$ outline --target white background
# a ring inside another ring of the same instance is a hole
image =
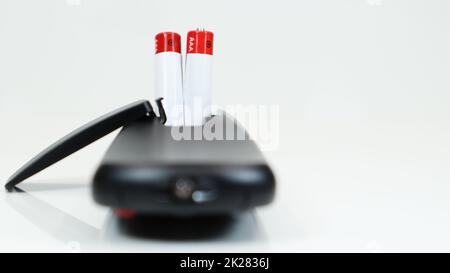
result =
[[[86,122],[113,109],[138,99],[153,99],[153,36],[160,31],[177,31],[184,37],[188,31],[202,26],[215,32],[214,81],[214,102],[223,107],[231,104],[276,105],[280,106],[279,147],[265,153],[278,178],[277,196],[273,204],[239,216],[226,234],[206,240],[169,240],[157,237],[137,238],[123,232],[108,209],[94,204],[90,192],[90,179],[115,132],[30,179],[23,186],[25,194],[8,194],[0,190],[0,251],[355,251],[411,251],[450,250],[450,106],[450,1],[355,0],[273,1],[254,0],[202,1],[124,1],[72,0],[16,1],[0,0],[0,180],[3,184],[11,174],[31,157],[60,137]]]

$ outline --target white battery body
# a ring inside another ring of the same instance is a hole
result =
[[[180,36],[170,32],[159,33],[155,38],[156,42],[155,67],[155,94],[157,99],[163,98],[162,103],[167,119],[165,125],[168,126],[180,126],[184,125],[184,116],[183,87],[182,64],[182,56],[180,50]],[[175,42],[179,45],[174,46]],[[167,44],[166,46],[162,46],[162,44]]]
[[[190,126],[197,126],[202,125],[211,114],[212,94],[212,55],[204,54],[187,54],[186,59],[186,67],[184,77],[184,99],[185,125]]]
[[[184,100],[184,122],[186,126],[201,126],[211,114],[212,100],[212,78],[213,48],[213,33],[208,31],[198,31],[189,31],[187,38],[187,45],[185,65],[183,90]]]
[[[167,119],[165,125],[170,126],[180,126],[184,124],[183,105],[183,95],[182,72],[182,58],[180,53],[172,52],[165,52],[156,54],[155,59],[156,67],[155,84],[156,98],[163,98],[162,103]]]

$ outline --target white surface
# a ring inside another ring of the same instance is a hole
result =
[[[355,0],[275,1],[107,1],[63,0],[31,1],[0,1],[0,176],[2,182],[28,159],[61,136],[87,121],[129,102],[147,97],[153,92],[153,36],[160,31],[172,30],[182,33],[197,27],[204,27],[215,32],[214,102],[222,106],[233,104],[275,104],[280,106],[280,146],[266,154],[276,173],[278,181],[277,197],[273,204],[245,215],[223,236],[207,240],[167,240],[159,238],[135,238],[123,233],[107,209],[94,204],[89,192],[89,180],[113,136],[112,134],[23,183],[26,194],[7,194],[0,190],[0,250],[91,251],[347,251],[450,250],[450,121],[450,20],[450,1]]]

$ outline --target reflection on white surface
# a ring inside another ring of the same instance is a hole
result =
[[[60,209],[37,197],[34,193],[41,191],[59,192],[68,195],[72,190],[84,189],[79,193],[89,195],[86,186],[71,184],[41,184],[25,184],[13,193],[6,194],[5,200],[8,205],[25,218],[28,222],[51,236],[58,241],[64,244],[65,250],[74,251],[86,251],[105,250],[107,246],[108,250],[147,251],[155,252],[166,251],[179,251],[178,247],[171,249],[166,247],[179,243],[183,245],[187,242],[214,247],[214,243],[222,243],[233,242],[238,243],[264,240],[264,236],[259,230],[258,221],[253,211],[249,211],[234,215],[211,217],[200,217],[176,218],[160,216],[141,216],[128,220],[119,219],[112,213],[107,213],[102,225],[97,227],[77,218],[73,215]],[[197,251],[203,251],[208,250],[203,248]],[[195,250],[195,246],[190,250]]]

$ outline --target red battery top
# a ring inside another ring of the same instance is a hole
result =
[[[203,30],[196,30],[194,31],[189,31],[187,37],[187,51],[186,49],[187,54],[191,53],[206,54],[213,55],[213,45],[214,35],[212,32]]]
[[[181,37],[178,33],[172,32],[160,32],[162,33],[158,33],[155,37],[155,54],[157,54],[163,52],[176,52],[181,53]]]

